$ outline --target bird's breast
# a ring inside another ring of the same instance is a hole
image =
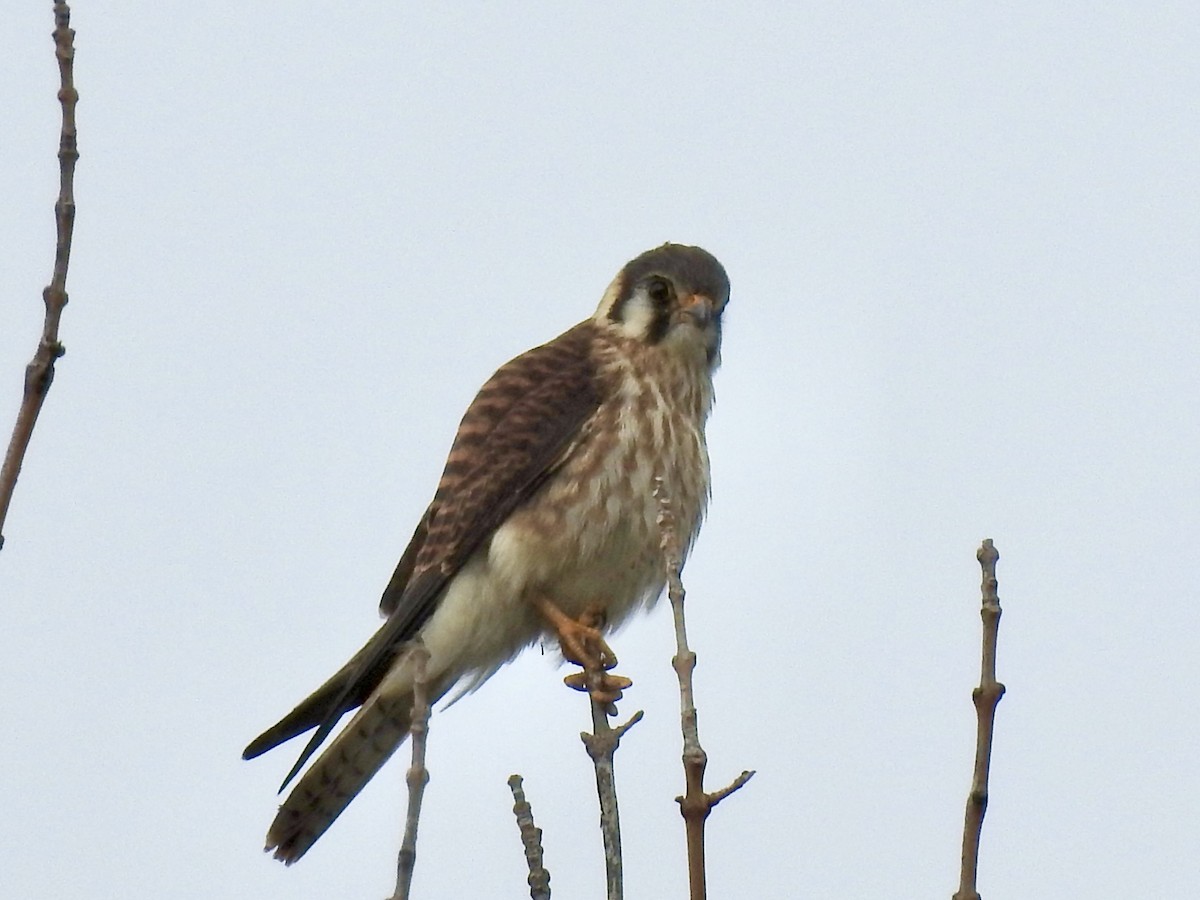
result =
[[[527,595],[546,594],[567,613],[577,615],[590,608],[604,608],[610,624],[616,624],[640,604],[656,598],[665,581],[659,521],[660,503],[654,492],[657,479],[671,504],[682,547],[688,548],[700,527],[709,492],[709,465],[703,429],[712,398],[708,370],[694,371],[681,364],[646,365],[644,360],[616,354],[607,367],[609,391],[563,463],[542,489],[494,534],[488,553],[489,563],[512,590]]]

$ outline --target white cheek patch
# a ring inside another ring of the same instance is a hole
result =
[[[642,339],[652,331],[657,312],[643,291],[638,291],[626,299],[620,310],[621,319],[617,324],[622,334],[629,338],[636,339]]]

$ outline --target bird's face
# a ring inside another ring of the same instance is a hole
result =
[[[721,318],[729,297],[729,282],[721,263],[701,248],[674,244],[665,244],[643,254],[626,264],[605,293],[595,317],[597,323],[618,331],[625,337],[686,357],[701,357],[710,369],[715,369],[720,359]]]

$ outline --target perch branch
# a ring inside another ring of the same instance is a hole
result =
[[[587,610],[576,620],[568,616],[546,597],[536,605],[546,622],[556,630],[564,658],[580,665],[583,671],[565,676],[564,684],[588,694],[594,732],[580,735],[594,766],[599,800],[601,829],[605,852],[608,900],[621,900],[624,893],[619,819],[613,762],[615,752],[624,733],[643,716],[639,710],[626,724],[613,729],[608,718],[617,714],[616,702],[633,683],[627,678],[607,671],[617,664],[616,656],[602,638],[603,614],[596,610]]]
[[[60,174],[59,194],[55,204],[56,236],[55,260],[50,284],[43,291],[45,313],[41,337],[32,360],[26,367],[22,400],[0,473],[0,548],[3,548],[3,527],[25,454],[44,400],[54,376],[55,362],[65,351],[58,337],[60,319],[68,298],[65,288],[73,231],[75,212],[73,185],[75,166],[78,157],[75,112],[78,95],[73,82],[74,32],[70,27],[70,10],[67,2],[54,2],[55,29],[52,33],[60,75],[59,101],[63,111],[58,154]]]
[[[426,669],[430,654],[419,638],[410,651],[414,667],[414,696],[410,733],[412,745],[412,763],[406,774],[408,797],[405,831],[397,861],[397,883],[392,900],[408,900],[415,866],[417,831],[424,790],[430,776],[425,764],[425,758],[430,710],[427,688]]]
[[[654,492],[659,504],[658,522],[661,534],[661,545],[668,577],[668,592],[673,614],[677,650],[671,662],[678,678],[681,704],[681,725],[683,737],[683,763],[685,775],[685,794],[676,798],[685,823],[690,891],[690,900],[703,900],[706,896],[706,880],[704,826],[709,813],[722,800],[745,785],[755,773],[751,770],[744,771],[726,787],[712,793],[705,793],[703,783],[707,759],[698,737],[698,717],[694,699],[693,675],[697,655],[688,646],[684,608],[686,592],[681,580],[682,554],[670,500],[659,476],[656,480]]]
[[[976,554],[982,568],[982,644],[980,685],[971,692],[977,716],[977,742],[972,781],[965,814],[959,891],[953,895],[952,900],[981,900],[976,885],[980,838],[988,800],[988,784],[996,708],[1005,691],[1005,686],[996,680],[996,659],[999,621],[1002,613],[997,592],[996,564],[999,557],[991,539],[985,539]]]
[[[520,775],[514,774],[507,780],[514,799],[513,811],[515,815],[521,838],[529,871],[527,881],[529,885],[531,900],[550,900],[550,874],[544,865],[544,853],[542,843],[542,832],[535,824],[531,807],[526,798],[523,788],[523,781]]]
[[[643,717],[643,712],[639,710],[625,723],[613,729],[608,718],[616,713],[615,704],[595,697],[594,692],[589,691],[594,733],[584,732],[580,735],[589,756],[593,760],[600,808],[600,821],[605,854],[606,870],[607,900],[623,900],[623,869],[619,815],[614,769],[614,756],[624,734]],[[588,670],[588,679],[599,683],[606,674],[601,670]]]

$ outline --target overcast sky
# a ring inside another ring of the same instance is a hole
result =
[[[979,882],[986,900],[1200,896],[1196,704],[1200,506],[1200,7],[1193,3],[690,4],[113,3],[77,3],[78,215],[59,370],[20,480],[0,562],[0,893],[7,897],[381,898],[391,891],[404,806],[405,748],[302,862],[287,870],[260,851],[295,746],[245,764],[240,749],[342,663],[377,626],[376,602],[433,487],[464,405],[497,365],[587,316],[622,263],[664,239],[703,245],[725,262],[733,287],[709,440],[715,488],[709,517],[686,573],[701,727],[714,789],[748,767],[759,775],[709,819],[709,878],[712,897],[949,897],[955,888],[975,729],[970,693],[979,676],[979,541],[991,536],[1001,554],[1000,710]],[[505,778],[522,772],[544,840],[556,898],[603,897],[603,867],[590,765],[577,737],[589,714],[549,656],[532,651],[432,723],[415,897],[525,897],[524,863]],[[0,39],[0,423],[6,439],[42,319],[40,295],[52,268],[58,110],[49,0],[6,9]],[[630,899],[685,895],[677,701],[665,603],[612,640],[633,687],[621,711],[646,710],[617,759]]]

